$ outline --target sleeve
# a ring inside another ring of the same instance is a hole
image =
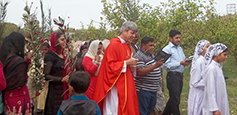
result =
[[[136,65],[136,69],[138,69],[136,70],[144,68],[145,62],[140,60],[140,58]]]
[[[121,71],[126,67],[127,67],[126,63],[124,62],[127,60],[123,60],[119,59],[120,55],[119,57],[120,53],[119,55],[120,52],[119,49],[117,45],[109,45],[106,51],[107,51],[105,55],[105,57],[106,57],[108,61],[108,65],[111,72],[113,72],[113,74],[117,76],[118,74],[119,76],[120,72],[124,72],[125,71]]]
[[[4,90],[6,87],[6,81],[4,75],[2,63],[0,61],[0,91]]]
[[[53,64],[51,61],[49,61],[44,64],[44,69],[45,79],[48,80],[55,82],[61,82],[62,78],[63,77],[55,77],[51,75],[50,74]]]
[[[136,53],[134,57],[134,58],[139,59],[136,65],[136,70],[143,68],[144,68],[145,64],[146,63],[142,60],[140,55],[138,54],[140,53]]]
[[[101,115],[101,112],[99,107],[97,103],[96,106],[97,104],[97,115]]]
[[[60,112],[61,107],[60,105],[58,112],[57,111],[57,115],[62,115],[61,110]]]
[[[83,68],[84,66],[84,70],[91,74],[93,74],[97,71],[99,64],[97,63],[96,65],[93,63],[91,58],[87,56],[85,56],[82,62]]]
[[[124,65],[122,71],[122,73],[126,73],[127,65],[126,66],[126,61],[124,61]]]
[[[180,66],[184,66],[182,65],[181,65],[179,61],[173,61],[171,62],[172,55],[171,56],[164,64],[163,64],[165,69],[167,70],[168,68],[168,70],[173,69],[175,69],[179,67]],[[169,50],[167,49],[169,48],[165,48],[162,50],[168,54],[172,54]]]
[[[202,69],[200,64],[196,65],[195,65],[193,70],[191,74],[191,78],[190,83],[193,87],[204,89],[205,84],[204,81],[204,80],[201,76],[201,71]]]
[[[216,86],[215,81],[216,83],[215,77],[217,72],[216,72],[213,70],[209,70],[207,71],[206,80],[207,78],[206,83],[206,90],[207,102],[209,109],[209,111],[215,111],[219,110],[218,107],[216,100]]]

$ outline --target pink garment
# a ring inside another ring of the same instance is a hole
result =
[[[84,66],[84,70],[90,75],[90,84],[88,89],[85,93],[86,96],[90,99],[92,99],[95,87],[96,82],[97,80],[97,76],[94,75],[94,74],[97,70],[99,65],[98,62],[96,66],[94,63],[93,63],[91,58],[87,56],[85,56],[83,60],[82,65]]]
[[[77,49],[77,53],[81,52],[80,51],[81,46],[82,46],[87,42],[83,41],[82,43],[78,45]]]
[[[3,67],[2,63],[0,61],[0,91],[4,90],[6,87],[6,81],[4,76]]]
[[[25,115],[30,115],[32,114],[31,110],[31,106],[29,94],[27,86],[25,84],[25,86],[17,88],[13,90],[7,91],[4,93],[4,105],[6,110],[6,114],[9,115],[22,115],[23,111],[25,112]],[[24,99],[25,101],[25,108],[24,105]],[[26,108],[25,109],[25,110],[22,109]]]

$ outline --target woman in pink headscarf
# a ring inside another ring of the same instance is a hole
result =
[[[44,69],[45,79],[49,81],[49,87],[46,101],[45,110],[45,115],[56,115],[59,108],[63,100],[67,99],[67,97],[66,95],[62,96],[62,95],[67,88],[67,84],[66,83],[68,79],[68,78],[67,74],[65,77],[65,73],[64,66],[65,58],[63,54],[63,50],[65,46],[65,41],[66,41],[63,33],[61,32],[54,32],[51,36],[50,40],[51,44],[50,49],[45,56],[44,60],[45,66],[44,64]]]

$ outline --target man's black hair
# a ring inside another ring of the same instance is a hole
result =
[[[141,40],[141,44],[146,44],[150,42],[154,42],[154,39],[150,37],[143,37]]]
[[[181,32],[177,30],[171,30],[169,34],[169,38],[170,37],[172,38],[178,34],[181,35]]]
[[[69,81],[69,85],[73,87],[74,91],[77,93],[85,93],[87,90],[89,86],[90,82],[90,77],[88,73],[84,71],[77,71],[75,72],[70,76]]]

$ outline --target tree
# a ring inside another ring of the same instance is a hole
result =
[[[5,24],[4,22],[7,12],[7,8],[8,2],[1,1],[0,4],[0,46],[2,44],[3,38],[5,36],[3,36]]]
[[[41,20],[41,32],[42,36],[46,36],[44,34],[46,30],[47,26],[45,22],[46,18],[43,10],[43,4],[42,0],[40,0],[41,16],[42,20],[41,18],[42,22]]]
[[[39,25],[39,21],[37,20],[36,13],[36,9],[33,13],[31,12],[32,4],[29,7],[26,2],[26,5],[23,11],[27,12],[23,14],[23,19],[26,31],[29,32],[32,40],[31,41],[29,44],[30,44],[33,46],[31,50],[35,53],[33,55],[31,58],[31,65],[29,71],[30,71],[29,78],[30,78],[34,81],[29,85],[33,85],[32,86],[33,91],[37,92],[41,90],[44,86],[45,81],[43,72],[43,68],[41,62],[43,55],[42,48],[41,50],[42,43],[41,39],[42,39]]]
[[[4,25],[5,23],[4,31],[2,35],[3,35],[3,37],[7,36],[8,35],[14,31],[17,31],[18,33],[18,26],[17,25],[13,23],[9,23],[5,22]]]
[[[139,4],[140,1],[138,0],[113,0],[113,3],[109,3],[108,0],[104,0],[100,1],[102,2],[104,7],[102,11],[102,13],[105,17],[106,22],[109,24],[112,29],[119,29],[119,28],[125,20],[126,21],[137,21],[140,16],[140,9],[141,11]]]

